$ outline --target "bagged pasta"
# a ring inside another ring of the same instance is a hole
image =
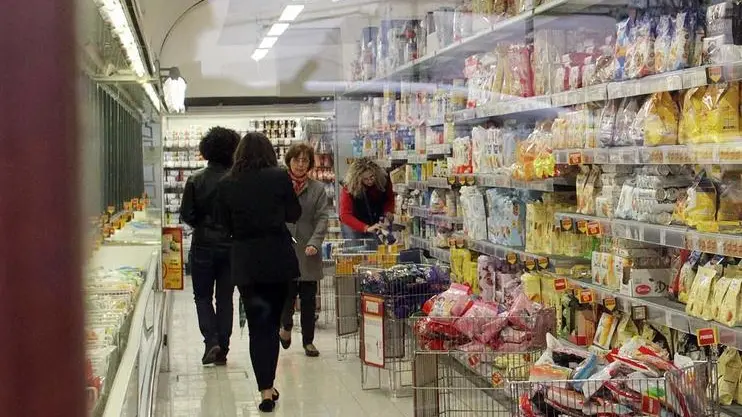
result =
[[[705,172],[701,172],[695,180],[692,186],[687,191],[686,198],[678,200],[673,215],[673,220],[691,227],[695,227],[700,223],[714,221],[717,210],[717,193],[715,185],[710,179],[706,177]]]
[[[724,297],[719,308],[719,312],[716,318],[716,320],[728,326],[732,327],[739,326],[742,322],[742,277],[738,272],[729,278],[731,280]]]
[[[711,303],[712,290],[718,278],[717,272],[714,268],[703,266],[705,267],[699,267],[688,297],[688,302],[686,305],[686,313],[695,317],[703,318],[704,309],[707,304]]]
[[[703,320],[710,320],[714,319],[720,315],[722,302],[732,282],[731,278],[725,275],[718,279],[712,290],[711,302],[704,305],[702,316]]]
[[[672,22],[673,18],[669,15],[664,15],[659,18],[656,30],[656,37],[654,45],[654,51],[655,67],[654,69],[655,73],[662,73],[672,70],[674,66],[671,59],[673,39],[672,32]]]
[[[728,221],[742,221],[742,180],[739,173],[732,173],[723,176],[719,184],[719,205],[716,218],[717,222]]]
[[[679,110],[670,93],[665,91],[653,94],[644,105],[637,119],[643,118],[644,122],[644,146],[651,146],[672,145],[677,144],[678,136]]]
[[[628,49],[631,44],[630,35],[630,22],[628,18],[616,24],[616,31],[617,35],[614,50],[614,60],[613,69],[615,70],[614,77],[615,80],[622,80],[626,78],[627,52]]]
[[[613,138],[613,146],[631,146],[635,145],[635,140],[633,137],[631,128],[637,118],[641,105],[642,99],[638,97],[628,97],[623,99],[621,105],[617,112]]]
[[[704,99],[706,87],[699,87],[686,90],[682,95],[682,106],[678,134],[678,144],[689,144],[702,142],[704,133],[702,129],[703,124],[701,120],[704,116]]]
[[[700,261],[702,253],[698,251],[694,251],[690,255],[680,271],[678,295],[678,300],[682,303],[687,303],[696,274],[695,269]]]
[[[738,351],[732,348],[727,348],[719,357],[717,365],[718,379],[719,399],[719,403],[726,406],[730,405],[737,394],[739,380],[742,373],[742,360]]]
[[[674,20],[672,37],[667,62],[668,65],[666,71],[671,71],[683,69],[691,66],[692,52],[695,31],[697,20],[695,11],[691,9],[681,11],[677,14]],[[657,53],[654,58],[657,59]]]
[[[607,101],[600,114],[598,136],[598,147],[609,147],[613,146],[613,141],[617,110],[617,103],[615,99]]]
[[[641,78],[654,73],[655,67],[655,21],[653,17],[648,14],[644,14],[641,18],[637,19],[635,23],[635,27],[631,29],[630,42],[626,52],[625,77],[629,79]]]
[[[706,118],[702,118],[702,131],[708,133],[710,142],[721,143],[732,141],[739,138],[740,132],[740,110],[739,83],[735,82],[732,83],[722,83],[709,85],[706,90],[703,100],[705,114]]]

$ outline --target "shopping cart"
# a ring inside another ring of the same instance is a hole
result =
[[[408,396],[412,394],[412,365],[415,343],[414,332],[415,314],[419,313],[424,303],[432,297],[446,290],[450,284],[450,271],[437,266],[413,264],[404,264],[386,268],[377,268],[362,266],[356,268],[361,276],[361,315],[360,348],[362,384],[362,389],[379,389],[386,388],[384,382],[387,378],[389,392],[394,397]]]
[[[502,417],[511,416],[514,402],[509,389],[510,382],[527,380],[529,366],[539,357],[546,345],[546,332],[553,330],[556,311],[552,309],[544,309],[533,315],[523,316],[523,320],[529,320],[534,331],[527,333],[527,339],[513,343],[501,335],[484,343],[480,341],[483,331],[479,330],[474,333],[463,332],[458,329],[480,329],[482,324],[491,320],[473,317],[461,317],[449,321],[432,318],[421,318],[415,326],[416,343],[413,365],[413,383],[415,417],[490,416]]]
[[[375,242],[364,240],[342,240],[335,243],[332,249],[332,258],[335,262],[335,273],[332,279],[335,301],[336,346],[337,360],[344,360],[350,355],[357,356],[359,352],[360,283],[360,278],[356,271],[357,267],[361,265],[375,266],[380,265],[394,264],[397,258],[395,254],[379,253],[383,250]],[[370,250],[371,247],[376,247],[376,250]]]
[[[516,401],[513,406],[512,415],[518,417],[565,415],[577,417],[609,414],[629,417],[638,416],[666,415],[685,417],[719,417],[718,392],[714,375],[714,368],[710,362],[700,362],[683,369],[670,371],[658,378],[622,378],[603,380],[596,379],[540,382],[518,382],[510,385],[512,396]]]

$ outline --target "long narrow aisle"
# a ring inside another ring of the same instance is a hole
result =
[[[237,318],[237,299],[235,295],[235,325],[228,365],[224,367],[204,366],[200,364],[203,346],[198,326],[190,283],[188,278],[186,290],[175,293],[173,313],[173,333],[170,338],[171,352],[170,372],[160,374],[156,413],[156,417],[242,417],[263,415],[257,409],[259,397],[249,359],[247,328],[241,336]],[[413,414],[412,398],[391,399],[384,391],[362,389],[360,364],[357,358],[338,361],[335,352],[335,332],[331,322],[327,324],[323,314],[317,330],[316,343],[322,354],[319,358],[307,358],[299,346],[300,334],[294,333],[294,344],[290,350],[281,352],[276,387],[281,392],[281,399],[273,415],[277,417],[363,416],[408,417]]]

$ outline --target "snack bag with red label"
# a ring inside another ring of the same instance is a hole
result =
[[[431,303],[426,302],[422,311],[435,321],[440,322],[448,322],[452,321],[457,317],[463,315],[472,303],[471,299],[472,291],[470,287],[462,284],[454,283],[447,290],[440,294],[433,297]]]

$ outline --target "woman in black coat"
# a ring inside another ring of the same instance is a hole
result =
[[[279,395],[273,386],[279,355],[279,332],[282,308],[288,294],[290,283],[300,277],[299,268],[293,245],[293,239],[285,223],[295,223],[301,217],[301,207],[293,188],[292,182],[286,170],[277,167],[277,159],[272,145],[265,135],[258,133],[249,133],[241,139],[236,151],[234,164],[228,175],[220,182],[218,192],[219,218],[232,237],[232,280],[239,288],[247,316],[251,359],[262,401],[259,407],[261,411],[272,412]]]

